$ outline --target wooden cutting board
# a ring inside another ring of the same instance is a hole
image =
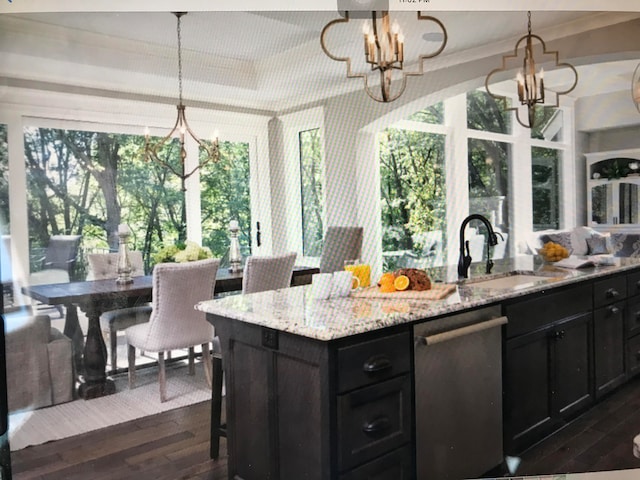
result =
[[[454,284],[433,283],[431,290],[419,291],[407,290],[388,293],[381,292],[377,286],[366,288],[353,293],[352,296],[358,298],[376,298],[399,299],[433,300],[439,300],[444,298],[456,290],[456,285]]]

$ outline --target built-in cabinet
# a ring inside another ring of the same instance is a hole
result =
[[[636,227],[640,230],[640,148],[614,151],[593,153],[586,154],[587,203],[588,225],[595,228],[609,229],[613,228]]]
[[[523,300],[515,300],[503,305],[504,312],[510,320],[506,328],[504,382],[505,399],[504,404],[505,453],[517,453],[560,427],[571,417],[587,408],[594,400],[593,391],[591,358],[592,340],[592,315],[590,302],[585,302],[591,295],[591,284],[582,284],[563,289],[546,291]]]
[[[229,478],[248,480],[278,479],[357,480],[371,479],[392,480],[415,478],[412,361],[412,338],[408,325],[330,342],[317,341],[267,328],[209,315],[208,319],[214,323],[224,353],[227,397],[227,438],[229,454],[228,464]]]
[[[503,303],[503,310],[510,320],[505,333],[504,391],[505,454],[518,454],[558,429],[640,371],[640,273],[621,273],[563,288],[546,291]]]

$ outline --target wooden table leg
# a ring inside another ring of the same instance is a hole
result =
[[[112,379],[107,378],[105,369],[106,367],[107,353],[106,346],[102,337],[99,318],[103,310],[96,305],[80,305],[87,316],[88,320],[88,327],[87,336],[84,348],[84,374],[81,378],[78,393],[80,397],[86,400],[96,398],[115,393],[115,385]]]
[[[82,330],[80,326],[78,318],[77,307],[72,304],[66,305],[66,317],[63,334],[72,340],[74,364],[76,369],[76,373],[78,376],[84,374],[83,356],[84,346],[84,338]]]

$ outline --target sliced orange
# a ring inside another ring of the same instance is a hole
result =
[[[395,288],[396,289],[400,291],[406,290],[409,286],[410,282],[410,279],[405,275],[400,275],[395,278],[395,279],[393,284]]]

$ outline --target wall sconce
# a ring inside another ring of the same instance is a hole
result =
[[[485,87],[489,95],[506,103],[506,97],[492,93],[489,87],[491,77],[495,74],[507,70],[507,61],[518,58],[518,48],[523,48],[523,60],[522,69],[516,75],[518,102],[527,108],[527,122],[521,121],[518,107],[504,108],[504,111],[515,110],[517,121],[526,128],[533,128],[535,124],[536,105],[559,107],[559,96],[569,93],[577,86],[578,74],[576,70],[570,63],[558,63],[558,51],[548,51],[544,40],[531,32],[531,12],[528,11],[528,33],[519,39],[516,44],[513,55],[504,55],[502,59],[502,67],[492,71],[486,76]],[[552,55],[555,61],[555,67],[568,67],[574,74],[575,80],[567,90],[555,92],[555,104],[545,104],[544,70],[541,68],[536,72],[536,61],[533,54],[535,42],[541,45],[543,55]]]
[[[333,60],[347,62],[347,78],[363,78],[365,91],[373,100],[380,102],[392,102],[401,96],[406,87],[406,80],[408,76],[419,76],[424,74],[423,67],[424,59],[435,57],[441,53],[447,42],[447,32],[443,24],[436,17],[426,16],[417,11],[417,19],[435,22],[443,32],[443,38],[441,46],[434,53],[418,56],[418,71],[407,71],[404,67],[404,52],[405,40],[397,20],[390,24],[389,11],[380,11],[380,18],[377,11],[371,11],[371,23],[365,22],[363,29],[365,61],[371,67],[371,71],[379,70],[380,78],[380,89],[378,93],[369,85],[367,74],[353,73],[350,57],[339,57],[330,53],[326,46],[325,38],[329,29],[336,24],[350,22],[348,10],[342,18],[331,21],[323,28],[320,38],[321,47],[326,55]],[[393,70],[398,70],[402,72],[401,83],[396,91],[392,93],[391,86]]]

